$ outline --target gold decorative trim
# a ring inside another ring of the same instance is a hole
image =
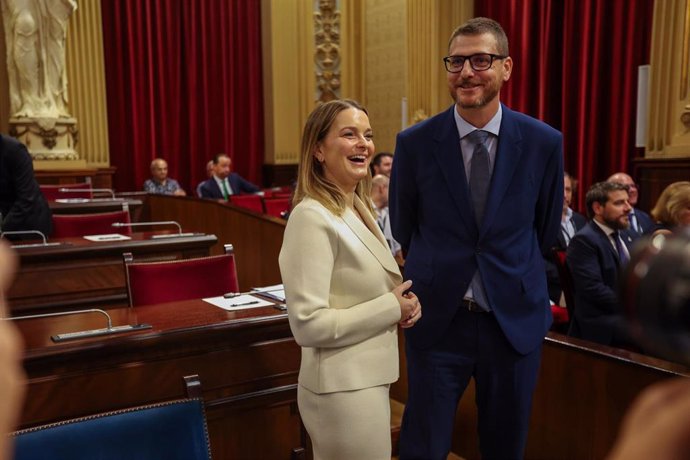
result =
[[[686,2],[683,38],[682,63],[681,70],[681,100],[685,101],[690,83],[688,80],[688,71],[690,47],[690,2]]]
[[[314,13],[315,27],[315,53],[317,97],[317,102],[326,102],[339,98],[341,85],[340,72],[340,12],[336,10],[336,0],[318,0],[319,11]]]

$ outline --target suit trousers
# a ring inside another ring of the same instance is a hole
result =
[[[441,340],[428,349],[416,349],[406,342],[406,350],[408,373],[408,399],[403,417],[400,442],[400,460],[445,460],[450,450],[455,417],[458,403],[471,378],[475,380],[480,448],[483,460],[492,459],[509,460],[523,457],[529,423],[533,392],[535,387],[541,356],[541,345],[526,355],[518,354],[506,339],[493,313],[470,312],[461,305]]]
[[[391,460],[390,404],[388,384],[358,390],[319,394],[311,392],[302,386],[298,386],[298,404],[301,417],[311,439],[315,460]]]

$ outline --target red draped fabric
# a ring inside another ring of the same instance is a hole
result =
[[[545,121],[563,132],[566,170],[579,179],[580,185],[577,191],[578,208],[584,209],[584,195],[591,184],[603,180],[615,171],[631,171],[630,160],[640,153],[635,147],[635,134],[638,66],[649,63],[654,0],[475,0],[475,15],[490,17],[501,23],[507,33],[514,65],[513,75],[502,91],[502,101],[512,108],[529,114]]]
[[[206,178],[205,166],[215,153],[226,152],[233,158],[233,169],[250,181],[260,184],[263,161],[263,122],[260,2],[253,0],[101,0],[103,20],[111,164],[118,168],[113,184],[117,190],[140,190],[145,179],[150,176],[149,167],[151,159],[159,156],[168,160],[170,177],[176,178],[189,193],[193,193],[197,183]]]

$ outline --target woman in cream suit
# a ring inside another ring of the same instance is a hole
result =
[[[374,153],[373,136],[367,113],[357,102],[346,100],[337,100],[320,105],[309,116],[303,133],[298,182],[294,200],[295,205],[288,222],[279,261],[287,298],[288,312],[291,329],[302,351],[298,391],[298,404],[303,421],[312,441],[315,459],[387,460],[391,457],[389,385],[398,379],[397,325],[412,327],[421,318],[421,308],[415,294],[409,293],[410,281],[403,283],[398,267],[376,222],[369,195],[370,187],[369,163]]]

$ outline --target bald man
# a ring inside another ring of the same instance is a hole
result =
[[[607,182],[612,182],[622,184],[628,186],[629,203],[632,208],[629,215],[630,227],[626,232],[629,236],[633,240],[646,233],[654,230],[655,226],[653,221],[649,214],[641,210],[636,208],[637,203],[639,198],[637,185],[629,175],[623,172],[618,172],[608,177]]]
[[[144,186],[144,190],[149,193],[154,194],[185,196],[186,192],[182,189],[177,181],[168,177],[168,166],[166,161],[161,158],[157,158],[152,161],[150,166],[151,174],[151,178],[145,181]]]

